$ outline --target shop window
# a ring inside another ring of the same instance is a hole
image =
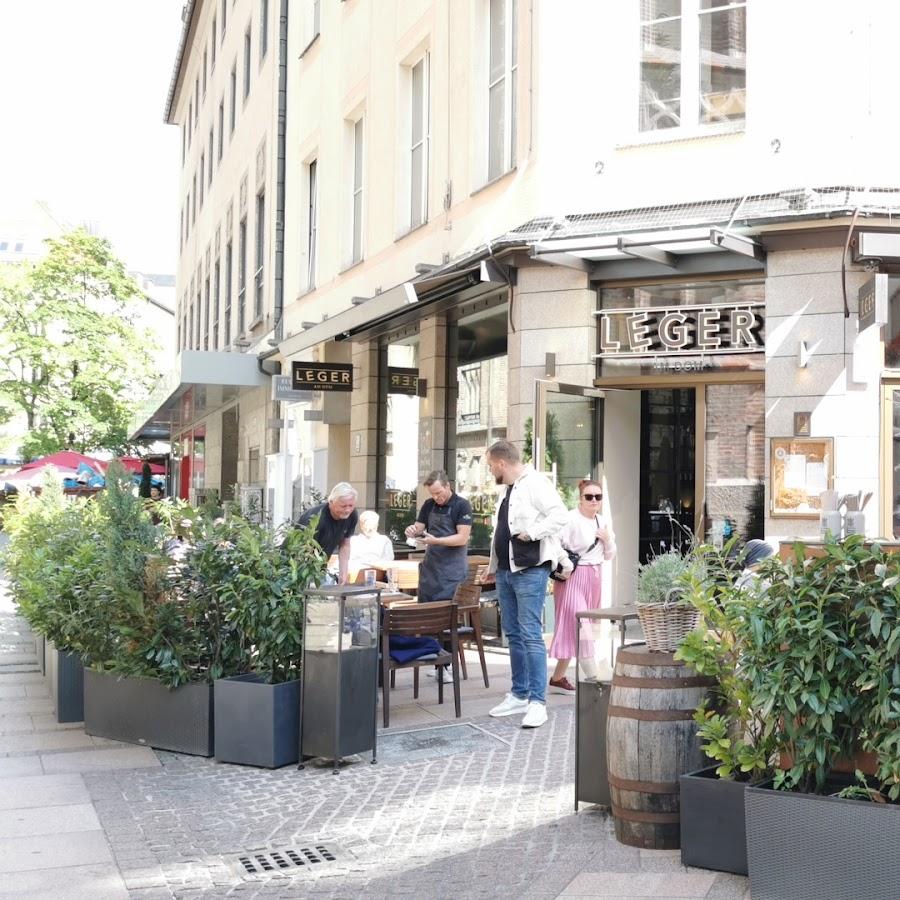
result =
[[[496,441],[507,437],[508,398],[507,393],[507,305],[482,304],[480,308],[463,315],[449,327],[448,351],[451,374],[449,382],[457,386],[456,396],[451,398],[450,442],[451,455],[448,465],[457,492],[471,502],[473,509],[473,527],[469,550],[483,554],[489,551],[491,535],[491,519],[496,503],[498,488],[487,466],[486,451]]]
[[[417,334],[388,343],[385,359],[388,369],[383,380],[387,387],[384,399],[385,420],[384,443],[384,513],[382,527],[395,543],[401,544],[405,539],[402,531],[414,522],[417,511],[417,493],[419,478],[419,396],[409,393],[392,393],[389,375],[392,369],[418,370],[419,358],[419,339]]]
[[[723,0],[647,0],[641,3],[639,128],[642,132],[723,123],[742,123],[745,117],[746,101],[746,28],[747,2]]]

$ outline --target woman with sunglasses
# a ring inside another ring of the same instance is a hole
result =
[[[612,559],[616,553],[615,539],[609,524],[601,513],[603,494],[601,485],[594,481],[584,480],[579,483],[579,505],[570,511],[568,521],[558,536],[565,550],[578,554],[577,564],[566,580],[554,582],[555,620],[554,635],[548,652],[550,657],[557,659],[556,667],[549,681],[549,693],[574,694],[575,688],[565,675],[573,657],[579,657],[589,677],[593,673],[594,659],[593,641],[578,635],[576,612],[599,608],[601,599],[601,570],[603,562]]]

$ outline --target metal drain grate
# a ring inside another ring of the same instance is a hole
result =
[[[330,848],[325,845],[315,845],[311,847],[290,848],[273,851],[248,852],[238,857],[238,863],[245,873],[251,875],[266,875],[280,872],[285,873],[325,862],[336,862],[336,857]]]

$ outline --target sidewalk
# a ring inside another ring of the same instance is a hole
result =
[[[412,702],[410,672],[400,673],[392,696],[391,729],[379,733],[379,762],[352,761],[336,776],[317,766],[269,771],[240,767],[87,737],[78,725],[55,725],[52,705],[37,666],[33,637],[15,613],[0,588],[0,897],[164,900],[183,898],[421,897],[426,898],[525,897],[673,898],[727,900],[750,898],[746,879],[681,867],[677,851],[642,851],[616,843],[607,814],[587,808],[573,814],[574,730],[572,697],[550,697],[550,722],[535,731],[523,731],[516,719],[492,720],[485,712],[509,686],[505,653],[489,654],[491,689],[484,689],[475,655],[464,687],[463,720],[454,719],[450,690],[439,708],[433,679],[422,678],[419,703]]]

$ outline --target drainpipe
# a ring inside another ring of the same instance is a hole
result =
[[[283,337],[284,289],[284,238],[286,158],[287,76],[288,22],[288,10],[289,0],[281,0],[279,15],[278,101],[277,109],[276,168],[275,248],[273,296],[275,324],[274,340],[279,343]]]

